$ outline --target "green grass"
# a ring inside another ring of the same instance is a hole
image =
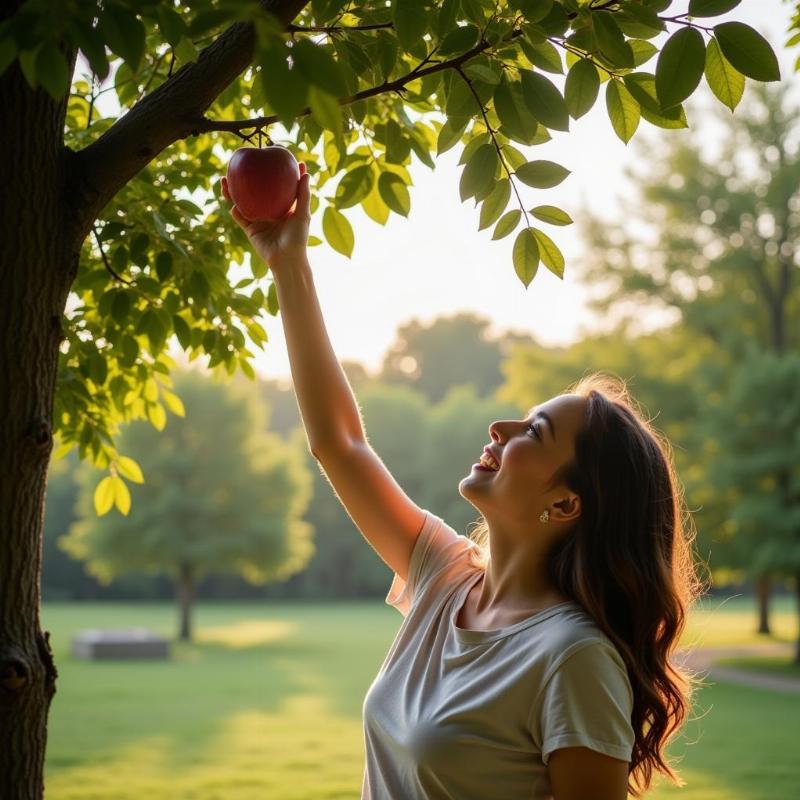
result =
[[[59,670],[58,691],[51,707],[46,771],[48,800],[303,800],[359,797],[363,765],[361,710],[365,692],[377,672],[401,621],[399,613],[378,601],[316,604],[290,603],[199,606],[196,615],[197,643],[176,646],[168,662],[84,662],[70,658],[69,640],[77,629],[142,625],[171,636],[175,622],[173,608],[163,605],[102,604],[50,604],[43,609],[43,625],[50,631]],[[661,800],[675,796],[687,800],[753,800],[791,796],[800,779],[796,758],[795,729],[800,713],[800,697],[717,683],[697,693],[695,716],[669,751],[688,786],[672,790],[664,779],[646,797]],[[686,643],[734,644],[765,640],[752,633],[756,616],[749,601],[738,599],[694,612]],[[788,602],[773,606],[774,640],[792,641],[794,632],[793,606]]]

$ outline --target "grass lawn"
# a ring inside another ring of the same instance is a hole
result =
[[[171,636],[175,626],[174,608],[164,605],[101,604],[48,604],[43,611],[44,628],[50,630],[59,672],[58,691],[51,707],[46,771],[48,800],[303,800],[359,797],[363,765],[361,710],[365,692],[377,672],[401,621],[399,613],[378,601],[315,604],[287,603],[198,606],[196,643],[176,646],[168,663],[83,662],[72,659],[68,651],[70,636],[82,628],[144,626]],[[800,697],[719,683],[699,691],[694,716],[670,751],[688,786],[672,790],[663,779],[647,797],[657,800],[679,796],[683,800],[754,800],[792,796],[800,780],[796,754],[796,720],[800,718]],[[694,613],[686,644],[732,644],[766,640],[749,632],[755,627],[755,613],[749,600],[738,598]],[[788,600],[773,607],[774,640],[792,641],[795,634],[794,605]]]

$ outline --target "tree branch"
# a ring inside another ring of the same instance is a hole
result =
[[[419,65],[410,72],[390,82],[386,82],[362,91],[348,97],[340,98],[338,102],[343,106],[374,96],[394,91],[402,91],[405,84],[424,76],[448,69],[455,69],[465,62],[482,52],[493,47],[489,42],[484,41],[462,54],[450,60],[438,62],[425,69],[419,69]],[[210,131],[226,131],[236,133],[244,129],[253,128],[257,129],[278,122],[279,118],[275,115],[244,120],[213,120],[203,117],[191,121],[191,127],[187,134],[197,135]],[[514,30],[502,40],[505,42],[513,40],[524,33],[520,30]],[[306,107],[296,117],[302,117],[311,113],[310,107]],[[430,58],[431,52],[426,58]]]
[[[122,187],[164,149],[187,135],[187,120],[202,114],[228,85],[252,63],[255,45],[255,32],[252,24],[239,22],[233,24],[200,53],[197,61],[183,66],[150,94],[137,103],[95,142],[77,153],[67,150],[68,180],[66,190],[72,215],[70,222],[76,248],[83,241],[102,210]],[[309,0],[262,0],[261,9],[272,12],[284,25],[288,25],[306,5]]]

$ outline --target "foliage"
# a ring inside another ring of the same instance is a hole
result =
[[[733,490],[736,499],[730,509],[730,527],[734,545],[741,554],[750,578],[769,572],[791,578],[800,575],[800,402],[800,353],[761,353],[754,347],[749,356],[743,360],[727,395],[716,402],[708,415],[707,427],[719,444],[720,457],[709,477],[713,486],[723,491]]]
[[[162,434],[141,420],[124,429],[120,439],[147,471],[147,480],[132,489],[137,503],[128,515],[96,516],[91,506],[99,501],[92,487],[92,470],[86,465],[78,479],[81,487],[78,503],[79,521],[72,526],[62,545],[74,556],[88,562],[90,571],[104,581],[131,570],[176,574],[181,564],[188,564],[197,577],[209,572],[235,571],[251,582],[284,579],[302,569],[313,551],[310,525],[301,519],[310,499],[310,476],[303,465],[301,441],[286,443],[267,431],[265,408],[250,385],[224,386],[192,371],[179,375],[179,387],[186,401],[187,417],[171,423]]]
[[[253,350],[267,341],[258,317],[278,312],[275,290],[264,264],[248,258],[248,242],[218,205],[218,178],[233,147],[245,142],[282,142],[304,160],[314,181],[312,213],[322,205],[322,229],[329,246],[351,257],[356,239],[346,211],[358,203],[377,224],[409,212],[412,155],[433,170],[435,156],[462,145],[459,197],[481,205],[480,229],[493,226],[493,240],[517,232],[512,249],[513,268],[527,287],[541,264],[562,278],[565,265],[557,244],[529,218],[558,226],[571,221],[564,210],[523,201],[524,185],[543,190],[562,182],[570,170],[517,149],[548,142],[551,130],[565,131],[595,103],[603,83],[613,128],[627,142],[641,119],[663,128],[687,126],[682,105],[704,74],[709,85],[727,106],[735,107],[745,76],[760,82],[779,78],[774,54],[756,31],[740,23],[699,24],[739,4],[692,1],[688,14],[668,15],[671,0],[514,0],[504,5],[488,0],[397,0],[387,3],[311,0],[286,29],[276,14],[289,3],[273,3],[274,15],[252,0],[185,0],[178,5],[136,0],[60,4],[56,14],[48,0],[29,0],[0,24],[0,75],[17,63],[28,85],[59,99],[68,94],[63,143],[74,164],[91,173],[97,153],[157,105],[156,121],[181,127],[165,149],[140,148],[138,173],[112,194],[82,245],[78,270],[66,310],[54,421],[63,453],[72,448],[110,474],[103,485],[101,509],[114,505],[124,512],[137,470],[114,445],[120,424],[144,418],[161,430],[168,410],[180,414],[180,404],[167,379],[174,365],[166,350],[174,342],[193,359],[207,355],[209,368],[252,375]],[[253,64],[214,97],[199,117],[175,119],[168,94],[210,58],[223,58],[221,43],[237,34],[236,22],[252,24],[255,40]],[[98,116],[94,102],[106,91],[114,91],[121,107],[119,118]],[[644,66],[660,52],[651,39],[669,33],[652,73]],[[78,48],[90,70],[73,75],[73,54]]]

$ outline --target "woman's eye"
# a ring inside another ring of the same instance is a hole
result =
[[[534,424],[532,423],[528,425],[528,430],[529,430],[533,433],[536,438],[539,439],[540,437],[538,432]]]

